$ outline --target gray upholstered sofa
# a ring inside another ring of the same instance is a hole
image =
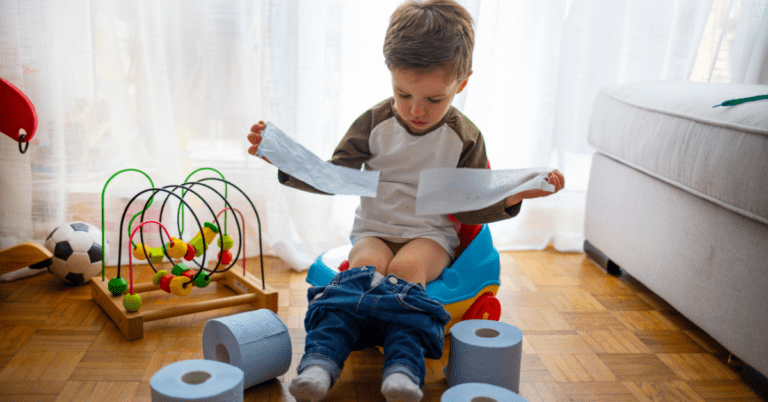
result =
[[[760,100],[727,107],[712,107],[728,100],[768,94],[768,86],[665,81],[655,81],[616,85],[602,88],[593,107],[588,140],[597,150],[593,157],[585,215],[585,249],[596,261],[610,272],[626,271],[675,308],[757,372],[768,375],[768,100]]]

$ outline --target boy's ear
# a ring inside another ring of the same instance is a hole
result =
[[[461,93],[467,84],[468,82],[469,77],[472,75],[472,71],[470,70],[467,75],[462,82],[459,87],[456,93]]]

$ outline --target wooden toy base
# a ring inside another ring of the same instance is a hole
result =
[[[122,305],[123,296],[113,296],[108,289],[108,281],[102,281],[100,276],[92,279],[92,298],[107,314],[115,323],[124,336],[129,340],[139,339],[143,337],[143,324],[146,322],[250,303],[257,309],[264,308],[277,312],[278,304],[278,292],[268,286],[262,289],[261,281],[247,272],[245,277],[237,271],[236,266],[222,274],[216,274],[211,277],[211,282],[217,282],[223,284],[239,294],[214,300],[209,300],[145,311],[129,312]],[[149,282],[134,285],[134,292],[139,293],[160,290],[160,287]]]

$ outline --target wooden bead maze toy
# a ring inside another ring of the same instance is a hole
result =
[[[145,322],[250,303],[257,309],[264,308],[277,312],[278,300],[277,291],[265,285],[260,220],[254,204],[241,189],[223,178],[211,177],[192,182],[188,179],[199,170],[216,170],[204,167],[192,173],[184,184],[156,188],[147,174],[137,169],[126,169],[116,173],[106,182],[102,196],[102,233],[104,221],[104,196],[110,181],[123,172],[136,171],[148,178],[152,187],[136,194],[125,207],[122,215],[119,233],[117,276],[107,282],[103,265],[101,281],[94,277],[92,284],[92,299],[103,308],[128,340],[143,338],[143,326]],[[239,191],[248,201],[256,216],[258,228],[261,269],[261,281],[246,271],[244,258],[241,272],[231,269],[237,264],[241,251],[245,251],[244,229],[245,221],[241,212],[230,205],[226,193],[229,185]],[[202,288],[208,286],[211,282],[218,282],[233,290],[236,295],[221,298],[141,311],[142,303],[141,293],[159,290],[178,296],[188,296],[195,287]],[[121,262],[124,224],[128,210],[136,199],[147,193],[151,193],[142,210],[132,217],[128,225],[128,243],[132,248],[129,253],[128,280],[121,276]],[[171,237],[162,221],[163,211],[170,198],[179,200],[179,211],[177,215],[178,237]],[[133,284],[133,258],[147,262],[155,274],[151,282]],[[184,198],[187,193],[192,193],[205,205],[213,218],[213,222],[202,223],[195,212]],[[216,214],[207,201],[195,190],[194,186],[201,186],[213,192],[223,200],[225,208]],[[199,230],[187,243],[182,240],[185,207],[190,211]],[[147,247],[144,238],[144,226],[149,224],[159,225],[160,247]],[[235,243],[227,231],[227,211],[237,212],[241,220],[235,219],[239,241],[236,253],[232,254]],[[161,207],[158,220],[144,220],[144,216],[156,196],[166,195]],[[207,269],[195,258],[202,257],[200,261],[206,261],[206,252],[216,238],[220,249],[217,260],[210,263]],[[171,272],[156,269],[155,265],[163,262],[166,258],[174,264]],[[225,194],[220,193],[206,182],[219,181],[225,184]],[[138,216],[140,223],[132,230],[133,222]],[[220,223],[219,218],[224,212],[224,227]],[[138,232],[140,243],[134,243],[134,237]],[[187,264],[198,267],[191,269]],[[180,189],[181,195],[175,193]]]

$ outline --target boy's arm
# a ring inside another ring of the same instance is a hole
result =
[[[333,195],[328,193],[318,190],[312,186],[278,169],[278,180],[280,183],[289,187],[308,192],[325,195]]]
[[[565,187],[565,179],[563,174],[557,170],[548,173],[547,181],[554,187],[554,191],[547,191],[539,189],[529,190],[510,196],[495,204],[480,210],[453,214],[458,221],[464,224],[476,224],[489,223],[513,217],[519,214],[523,200],[548,196],[556,193]]]
[[[515,217],[519,214],[522,205],[522,201],[509,207],[505,206],[505,200],[504,200],[485,208],[479,210],[462,212],[453,214],[460,223],[470,225],[475,225],[495,222]]]

